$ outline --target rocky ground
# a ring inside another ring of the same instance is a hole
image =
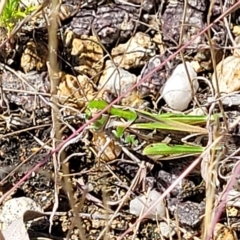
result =
[[[147,0],[107,1],[63,0],[58,9],[57,49],[49,50],[49,23],[51,19],[51,3],[37,5],[34,16],[17,21],[15,28],[8,32],[7,26],[1,25],[0,66],[1,70],[0,115],[0,128],[1,210],[0,217],[2,232],[6,240],[10,239],[13,229],[23,229],[25,235],[13,239],[118,239],[196,239],[206,239],[206,228],[210,223],[227,185],[238,163],[239,134],[238,130],[240,75],[239,41],[240,29],[239,9],[235,8],[223,18],[217,21],[220,15],[239,2],[226,0],[208,1],[200,0],[176,1]],[[239,239],[239,182],[235,181],[210,239]],[[200,161],[192,171],[173,188],[150,212],[145,212],[190,165],[201,154]],[[70,140],[66,140],[108,104],[132,88],[136,83],[136,88],[127,94],[99,118]],[[51,54],[57,55],[57,85],[54,90],[49,61]],[[169,152],[169,146],[180,146],[182,152]],[[214,21],[207,32],[196,37],[198,33]],[[213,149],[204,158],[202,154],[209,145]],[[176,54],[179,48],[191,40],[181,53]],[[28,172],[30,176],[17,185]]]

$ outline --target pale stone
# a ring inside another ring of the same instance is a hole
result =
[[[40,206],[35,202],[31,199],[26,197],[18,197],[20,198],[15,198],[11,199],[4,203],[2,210],[0,214],[0,220],[3,224],[3,229],[5,229],[15,220],[19,218],[23,217],[24,213],[29,210],[37,211],[42,212],[42,210]]]
[[[115,94],[120,95],[126,92],[136,83],[137,79],[137,77],[133,74],[132,74],[125,70],[119,67],[117,68],[114,63],[113,64],[111,60],[107,60],[109,61],[106,61],[106,65],[99,82],[98,88],[102,90],[107,90]]]
[[[157,200],[161,197],[161,194],[155,190],[151,190],[148,195],[149,196],[142,195],[138,197],[135,197],[130,203],[130,213],[135,215],[138,216],[140,215],[143,210],[143,214],[147,212],[150,207],[157,201],[158,201],[158,203],[154,208],[149,211],[146,217],[146,218],[154,220],[158,219],[158,220],[164,217],[165,217],[165,205],[162,199],[161,201]]]
[[[192,92],[191,86],[185,67],[183,63],[178,65],[173,72],[171,76],[167,81],[164,86],[162,92],[162,96],[168,105],[170,107],[175,110],[181,111],[186,110],[188,106],[192,99],[192,98],[197,91],[199,86],[198,81],[196,78],[197,74],[189,62],[186,62],[186,67],[187,67],[190,79],[192,81],[193,93]]]
[[[175,235],[176,232],[172,226],[168,226],[170,225],[165,222],[160,222],[159,227],[159,229],[161,233],[165,238],[169,238]]]
[[[219,89],[220,93],[229,93],[240,90],[240,57],[234,56],[229,56],[219,63],[216,68],[217,77]],[[216,76],[214,71],[212,77],[212,81],[215,91],[217,90]]]
[[[127,42],[123,44],[120,44],[116,47],[112,49],[111,54],[113,58],[113,61],[119,66],[126,69],[136,68],[144,66],[145,63],[152,57],[156,55],[156,48],[155,43],[153,43],[149,35],[146,34],[141,32],[139,32]]]

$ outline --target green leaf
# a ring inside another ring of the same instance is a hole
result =
[[[123,110],[116,108],[112,107],[110,110],[110,113],[115,116],[126,119],[127,120],[132,121],[136,121],[134,120],[138,117],[137,116],[136,112],[129,110]]]
[[[35,6],[26,7],[23,11],[22,9],[19,5],[21,0],[8,0],[5,5],[2,13],[0,17],[0,25],[6,27],[8,30],[8,35],[18,21],[19,20],[25,17],[30,13],[39,7]]]
[[[20,17],[23,18],[27,16],[24,12],[23,12],[17,11],[19,12],[16,12],[15,16],[19,17],[20,19]]]
[[[100,119],[96,120],[93,124],[95,130],[99,130],[103,128],[108,120],[108,117],[105,115],[103,115]]]
[[[123,135],[125,128],[120,126],[119,125],[116,129],[116,131],[114,131],[114,133],[117,138],[121,138]]]
[[[199,146],[181,145],[175,145],[163,143],[156,143],[149,145],[143,149],[143,155],[163,155],[180,154],[194,154],[201,153],[206,149],[203,147]]]
[[[31,13],[39,8],[39,6],[35,6],[33,5],[28,7],[27,7],[25,11],[23,11],[27,14]]]
[[[88,108],[93,109],[95,108],[99,110],[102,110],[107,107],[108,103],[106,101],[100,100],[92,100],[94,101],[90,101],[88,104]]]
[[[137,137],[135,135],[127,134],[125,138],[125,141],[128,145],[129,143],[135,145],[139,142],[135,139]]]
[[[92,116],[92,114],[90,110],[88,109],[85,110],[85,115],[86,119],[90,119]]]
[[[110,114],[117,117],[123,118],[130,121],[135,121],[135,120],[137,117],[136,111],[126,110],[119,109],[115,107],[111,107],[109,111]],[[93,109],[103,110],[104,109],[108,106],[108,103],[102,100],[94,100],[90,102],[89,101],[88,108]]]

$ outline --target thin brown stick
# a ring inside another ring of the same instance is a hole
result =
[[[58,8],[59,4],[58,0],[53,0],[51,7],[50,17],[48,29],[49,42],[48,44],[49,56],[48,69],[51,86],[51,100],[53,104],[52,107],[52,129],[51,133],[52,145],[54,149],[58,143],[56,142],[61,140],[61,132],[60,130],[61,126],[58,119],[59,110],[57,106],[57,87],[59,84],[60,80],[58,76],[58,63],[57,59],[58,43],[57,35],[58,27]],[[59,189],[57,185],[58,181],[58,171],[59,167],[57,161],[56,153],[54,153],[52,157],[53,161],[54,171],[54,197],[55,199],[53,208],[52,213],[50,217],[50,227],[49,231],[50,231],[53,223],[53,218],[56,211],[59,205],[58,197],[58,193]]]

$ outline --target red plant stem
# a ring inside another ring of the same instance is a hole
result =
[[[195,39],[204,33],[209,29],[216,23],[224,17],[229,14],[240,4],[240,0],[239,0],[231,7],[220,16],[213,22],[206,27],[206,28],[201,31],[189,41],[181,47],[173,54],[170,56],[157,67],[150,72],[146,75],[138,82],[127,91],[121,95],[116,99],[113,101],[105,108],[101,111],[97,113],[94,117],[84,124],[76,131],[63,141],[53,150],[42,160],[19,180],[11,189],[0,198],[0,204],[2,203],[5,198],[22,184],[23,184],[25,180],[29,178],[34,171],[38,170],[41,166],[45,164],[52,155],[61,149],[64,145],[66,143],[70,140],[75,137],[85,129],[88,125],[92,123],[96,120],[104,113],[111,108],[111,107],[125,96],[131,92],[139,85],[154,74],[157,71],[163,67],[166,63],[174,58],[178,54],[193,42],[195,41]],[[140,221],[136,221],[131,227],[131,228],[121,235],[120,239],[121,239]],[[170,190],[162,194],[165,196],[174,188],[177,183],[174,182],[169,188]],[[196,166],[198,162],[199,157],[198,159],[194,161],[190,170],[191,170]],[[152,205],[149,209],[149,211],[156,206],[159,201],[159,199],[157,202]],[[184,173],[179,177],[185,177],[188,172]],[[235,172],[240,170],[240,165],[236,168]],[[147,212],[142,216],[143,218],[146,216]],[[223,210],[219,207],[219,211]]]

